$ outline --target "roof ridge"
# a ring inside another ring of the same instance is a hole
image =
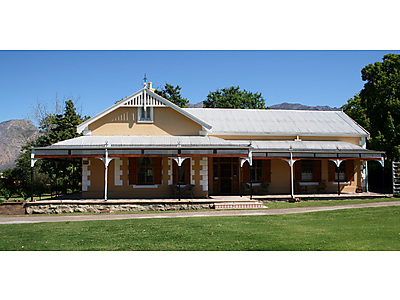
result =
[[[341,111],[334,110],[336,111],[331,111],[325,110],[327,111],[321,110],[305,110],[285,109],[258,109],[238,108],[214,108],[196,107],[188,107],[183,109],[188,110],[233,110],[252,111],[259,111],[278,112],[282,111],[299,112],[307,112],[326,113],[336,113]]]

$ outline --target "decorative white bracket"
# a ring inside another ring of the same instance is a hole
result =
[[[175,160],[178,166],[181,167],[184,161],[190,157],[172,157],[173,160]]]
[[[42,158],[35,158],[34,150],[32,150],[31,157],[31,167],[34,167],[35,163]]]
[[[382,167],[384,167],[384,158],[383,155],[379,161]]]
[[[294,163],[299,159],[282,159],[285,161],[289,164],[290,167],[293,167]]]
[[[335,167],[340,167],[340,164],[345,160],[335,159],[333,160],[329,160],[331,161],[337,166]]]
[[[109,158],[107,154],[107,157],[94,157],[100,160],[104,163],[105,167],[108,168],[109,164],[114,158],[115,157]]]
[[[240,167],[242,168],[245,162],[248,162],[251,167],[252,165],[252,157],[242,157],[244,158],[240,158]]]
[[[240,160],[240,167],[242,168],[244,164],[247,161],[251,167],[252,165],[252,152],[250,149],[248,156],[249,157],[241,157]],[[249,146],[251,146],[252,142],[250,140]]]
[[[109,165],[109,163],[115,158],[113,157],[114,158],[109,158],[108,154],[108,150],[107,145],[108,147],[108,143],[106,140],[105,147],[105,157],[95,157],[100,160],[104,163],[104,164],[106,168],[107,169]]]

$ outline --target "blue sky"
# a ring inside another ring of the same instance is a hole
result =
[[[181,85],[181,94],[193,104],[204,100],[210,91],[233,85],[252,92],[261,92],[268,106],[282,102],[301,103],[307,105],[326,105],[339,107],[363,87],[360,70],[366,65],[381,60],[386,53],[400,53],[400,51],[179,51],[159,51],[0,51],[0,99],[3,108],[0,112],[0,121],[23,118],[29,114],[32,106],[39,102],[51,103],[58,93],[59,98],[69,97],[80,98],[79,102],[82,107],[83,114],[92,116],[112,105],[118,100],[132,94],[141,88],[144,74],[147,74],[148,81],[152,81],[154,87],[162,86],[167,82],[174,85]]]

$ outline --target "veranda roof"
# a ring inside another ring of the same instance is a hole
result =
[[[369,150],[350,143],[338,141],[252,141],[251,145],[254,156],[263,157],[275,157],[279,156],[288,157],[291,152],[296,157],[311,157],[320,158],[324,157],[329,158],[338,157],[376,159],[380,159],[384,154],[385,152]]]
[[[45,148],[48,149],[61,149],[84,148],[105,148],[106,143],[108,148],[158,148],[162,147],[169,148],[191,148],[195,147],[208,148],[247,148],[249,142],[237,141],[228,141],[220,138],[207,136],[170,136],[164,135],[166,136],[83,136],[59,142]]]
[[[259,141],[227,140],[210,136],[82,136],[73,139],[62,141],[47,147],[35,148],[35,156],[66,156],[70,157],[78,156],[83,157],[86,155],[103,155],[106,148],[110,150],[109,155],[178,155],[178,149],[180,154],[195,155],[237,155],[248,156],[251,151],[254,157],[289,157],[291,152],[296,157],[327,158],[340,158],[381,159],[383,152],[368,150],[359,146],[345,142],[335,141]]]
[[[59,142],[50,146],[41,148],[34,148],[34,155],[37,157],[78,157],[101,156],[105,156],[105,149],[108,149],[108,154],[112,156],[129,156],[152,155],[173,156],[182,155],[225,156],[223,155],[242,156],[247,156],[249,152],[248,144],[238,141],[227,141],[219,138],[206,136],[81,136],[81,137]]]

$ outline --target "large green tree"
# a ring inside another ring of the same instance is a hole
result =
[[[222,88],[208,94],[206,100],[202,102],[205,108],[227,108],[250,109],[266,109],[265,100],[260,93],[254,93],[244,90],[240,90],[239,86],[232,86],[230,87]]]
[[[396,54],[388,54],[383,57],[383,61],[367,65],[361,71],[362,79],[365,83],[363,89],[352,98],[348,100],[346,104],[342,106],[343,110],[357,122],[370,132],[371,136],[367,146],[371,149],[385,151],[388,161],[400,160],[400,55]]]
[[[366,114],[366,110],[362,105],[361,98],[359,93],[357,93],[351,98],[347,100],[347,103],[342,106],[343,111],[348,115],[355,121],[364,128],[368,131],[370,131],[370,124],[369,119],[368,119]]]
[[[189,102],[187,99],[182,97],[181,94],[181,87],[178,85],[176,86],[166,83],[164,87],[163,87],[159,90],[156,89],[155,92],[156,93],[166,99],[177,105],[182,108],[186,107]]]
[[[387,158],[390,160],[400,160],[400,55],[396,54],[388,54],[383,57],[383,62],[377,62],[370,64],[363,68],[361,72],[363,81],[367,81],[360,93],[362,107],[365,109],[367,118],[370,122],[369,130],[371,134],[370,147],[374,149],[382,150],[386,151]]]

